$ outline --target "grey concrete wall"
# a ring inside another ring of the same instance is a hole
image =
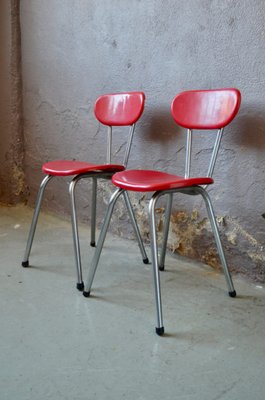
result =
[[[170,114],[170,103],[175,94],[182,90],[200,88],[236,87],[241,90],[243,101],[239,115],[225,132],[214,176],[216,184],[210,189],[229,263],[234,270],[246,273],[261,281],[265,279],[264,227],[265,147],[265,80],[264,76],[265,54],[265,9],[263,0],[246,1],[234,0],[162,0],[62,1],[22,0],[21,8],[23,68],[24,130],[26,145],[25,159],[27,183],[30,190],[29,202],[33,204],[41,177],[41,164],[51,159],[74,158],[85,160],[103,160],[105,153],[104,130],[100,129],[93,115],[93,104],[98,95],[108,92],[135,90],[144,90],[147,98],[145,111],[136,131],[129,167],[159,168],[182,174],[184,162],[184,135],[175,127]],[[205,210],[201,199],[176,195],[169,242],[169,247],[181,254],[200,259],[217,268],[219,264],[209,224],[205,218]],[[67,186],[64,179],[49,184],[45,207],[63,213],[69,213]],[[203,143],[194,142],[196,164],[202,170],[212,144],[212,136],[202,135]],[[79,209],[82,219],[89,218],[89,184],[82,183],[79,192]],[[123,207],[121,203],[111,228],[117,233],[130,236]],[[143,197],[134,195],[133,199],[141,222],[141,231],[148,237]],[[101,186],[99,209],[102,218],[102,204],[107,202],[112,187],[106,184]],[[124,143],[120,133],[115,140],[118,147]],[[157,215],[163,211],[163,202]]]
[[[24,198],[25,188],[24,183],[23,160],[23,143],[22,120],[22,101],[21,78],[20,45],[19,8],[19,0],[12,0],[0,2],[0,100],[0,136],[1,140],[0,149],[0,201],[7,203],[15,203]]]

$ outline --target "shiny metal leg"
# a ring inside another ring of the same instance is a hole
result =
[[[94,256],[92,260],[91,266],[89,270],[88,276],[85,284],[85,288],[83,294],[85,297],[89,297],[91,288],[97,267],[105,239],[108,228],[111,218],[113,211],[115,205],[117,200],[122,193],[124,189],[117,189],[112,195],[110,199],[106,214],[101,228],[100,233],[95,251]]]
[[[82,277],[82,267],[81,262],[80,247],[78,229],[76,210],[75,193],[75,188],[77,183],[81,178],[77,176],[70,182],[69,188],[70,202],[71,215],[71,219],[73,236],[74,251],[76,268],[77,276],[77,283],[76,285],[77,289],[82,291],[84,287],[84,285]]]
[[[137,238],[138,243],[142,256],[144,264],[148,264],[149,262],[144,246],[142,240],[138,225],[136,221],[132,206],[129,196],[127,191],[125,191],[124,190],[123,195],[128,211],[135,234]]]
[[[214,235],[219,255],[223,268],[228,288],[229,296],[231,297],[235,297],[236,293],[228,267],[223,249],[216,221],[216,218],[213,209],[211,201],[209,195],[203,188],[199,187],[195,190],[201,194],[205,202],[209,218]]]
[[[152,197],[149,203],[149,221],[150,225],[151,245],[152,260],[153,272],[154,282],[155,296],[157,316],[157,322],[156,333],[159,335],[163,335],[164,331],[162,312],[161,292],[160,285],[159,267],[158,260],[157,237],[156,233],[155,212],[155,205],[159,195],[155,193]]]
[[[163,271],[165,266],[165,257],[166,253],[168,236],[169,230],[171,211],[172,210],[173,194],[169,192],[167,202],[164,219],[163,239],[161,250],[159,265],[160,272],[161,271]]]
[[[93,247],[97,246],[96,245],[95,235],[96,227],[96,213],[97,195],[97,179],[96,177],[92,177],[92,194],[91,213],[91,232],[90,245]]]
[[[29,265],[29,261],[28,261],[33,241],[37,224],[38,219],[41,205],[45,189],[48,183],[53,177],[54,176],[48,175],[42,180],[42,181],[40,185],[38,193],[34,212],[28,238],[25,252],[22,264],[23,267],[28,267]]]

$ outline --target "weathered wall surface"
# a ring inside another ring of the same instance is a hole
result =
[[[1,140],[0,151],[0,201],[7,203],[14,203],[20,201],[24,196],[23,148],[22,121],[22,102],[21,79],[20,46],[19,7],[19,0],[0,1],[0,100],[0,136]]]
[[[182,173],[184,162],[184,136],[174,125],[169,112],[170,103],[175,94],[181,90],[198,88],[236,87],[241,90],[243,99],[241,110],[236,119],[225,132],[214,176],[216,184],[210,189],[229,263],[234,270],[243,271],[261,281],[265,281],[264,227],[265,147],[265,77],[264,73],[265,57],[265,9],[263,0],[244,2],[237,0],[192,0],[185,2],[181,0],[86,1],[22,0],[21,7],[24,97],[24,128],[26,143],[25,159],[27,183],[30,190],[30,203],[33,204],[41,177],[41,163],[56,158],[76,158],[84,160],[104,160],[104,132],[93,117],[93,103],[99,94],[117,91],[144,90],[147,98],[145,111],[136,131],[129,167],[161,168],[169,171]],[[209,224],[205,216],[205,210],[201,199],[178,194],[175,199],[169,243],[171,249],[185,255],[203,260],[217,268],[219,264]],[[47,193],[45,206],[50,209],[68,213],[68,192],[65,180],[50,183]],[[212,138],[203,134],[203,144],[193,144],[196,161],[201,171],[212,146]],[[120,234],[129,236],[127,216],[121,203],[111,228]],[[89,208],[89,184],[81,183],[79,194],[79,210],[83,219],[88,218]],[[148,236],[143,197],[134,196],[133,200],[140,218],[142,232]],[[106,202],[112,189],[108,184],[103,184],[99,204]],[[124,143],[119,134],[116,139],[118,147]]]

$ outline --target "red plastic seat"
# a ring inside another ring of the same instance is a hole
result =
[[[106,215],[99,238],[100,246],[97,247],[88,276],[84,292],[84,296],[89,296],[93,280],[110,220],[115,203],[121,194],[128,191],[143,192],[154,192],[149,203],[149,214],[152,258],[157,316],[156,333],[161,336],[164,332],[162,312],[159,271],[164,269],[164,265],[173,194],[178,192],[190,195],[202,195],[205,202],[208,214],[216,241],[217,247],[227,282],[229,295],[234,298],[236,294],[224,254],[210,197],[206,189],[209,184],[213,184],[212,176],[224,127],[228,125],[234,118],[239,110],[241,98],[240,92],[236,89],[232,89],[200,90],[182,92],[173,99],[171,106],[172,117],[177,124],[187,129],[185,172],[184,176],[169,174],[163,171],[149,170],[127,170],[115,173],[112,178],[113,184],[119,188],[111,197]],[[206,176],[191,176],[192,131],[196,129],[212,131],[218,130]],[[155,216],[156,201],[163,195],[167,195],[168,199],[165,213],[164,236],[160,258],[158,259]]]
[[[114,164],[109,165],[107,164],[95,164],[84,162],[79,161],[63,160],[56,160],[43,164],[42,168],[42,172],[49,175],[56,176],[70,176],[82,174],[91,171],[97,171],[114,172],[121,171],[125,169],[124,165]]]
[[[151,192],[164,190],[181,188],[194,186],[201,185],[207,185],[213,183],[213,179],[209,177],[186,178],[182,176],[173,175],[167,173],[154,170],[127,170],[127,174],[121,173],[116,173],[112,180],[113,184],[118,187],[123,189],[128,190],[139,192]]]
[[[114,173],[125,169],[128,161],[131,145],[136,123],[142,115],[144,108],[145,96],[143,92],[128,92],[122,93],[107,94],[100,96],[95,103],[94,111],[97,119],[103,124],[108,126],[107,147],[107,158],[105,163],[91,163],[82,161],[70,160],[56,160],[45,163],[42,167],[42,172],[46,175],[41,183],[34,212],[22,266],[29,267],[29,258],[41,205],[45,189],[49,181],[55,177],[73,177],[69,187],[71,208],[74,248],[77,273],[77,288],[82,291],[84,286],[83,282],[78,231],[75,201],[75,190],[76,184],[80,179],[91,178],[93,183],[92,190],[91,223],[91,246],[95,246],[96,210],[97,184],[97,179],[110,179]],[[111,163],[112,137],[112,126],[117,126],[130,127],[128,136],[128,140],[122,164]],[[131,205],[129,198],[125,193],[124,197],[138,241],[144,262],[147,263],[148,261]]]

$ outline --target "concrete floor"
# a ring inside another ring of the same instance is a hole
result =
[[[41,216],[30,261],[34,267],[23,269],[20,265],[23,256],[32,210],[20,207],[0,207],[1,286],[0,295],[1,318],[0,369],[0,400],[58,400],[122,399],[135,400],[160,399],[207,400],[265,400],[265,320],[264,315],[265,289],[235,276],[234,281],[239,296],[235,299],[227,297],[224,277],[207,266],[167,255],[166,270],[161,275],[164,321],[167,334],[160,338],[154,333],[155,317],[152,286],[151,266],[142,264],[136,243],[108,236],[94,283],[92,296],[86,299],[75,288],[75,275],[70,224],[63,220],[46,214]],[[88,246],[88,228],[82,225],[80,232],[85,272],[94,250]]]

